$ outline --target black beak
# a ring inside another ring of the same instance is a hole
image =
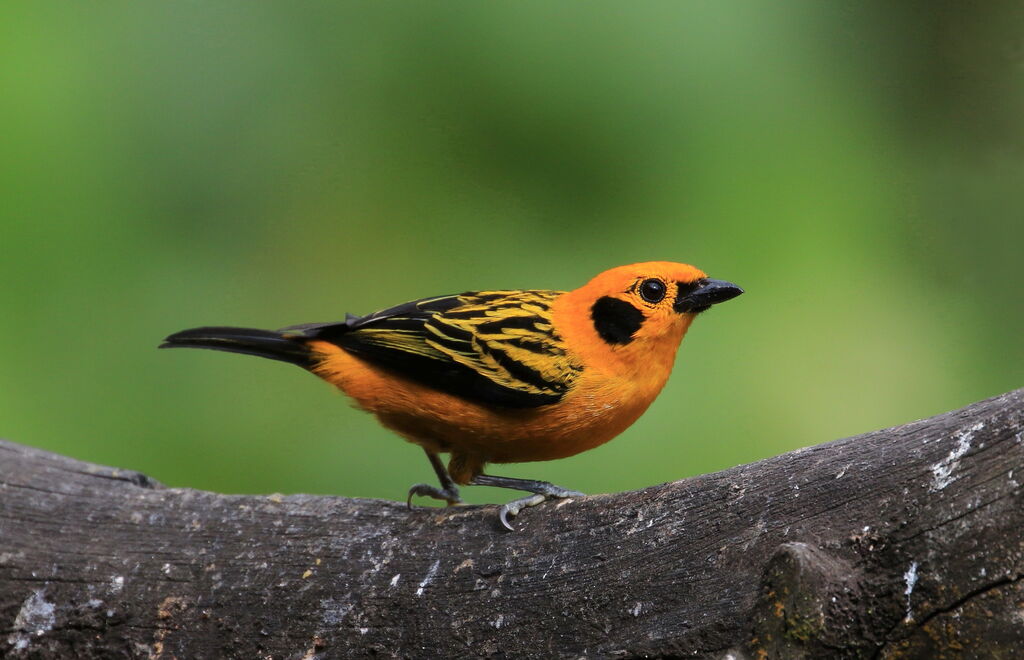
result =
[[[713,305],[727,301],[738,296],[744,292],[739,286],[725,281],[704,278],[688,284],[680,283],[674,307],[675,311],[681,313],[699,313],[705,311]]]

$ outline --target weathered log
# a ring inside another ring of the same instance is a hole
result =
[[[722,658],[1019,657],[1024,647],[1024,513],[1020,480],[1024,479],[1024,389],[955,412],[640,491],[548,503],[520,514],[513,534],[500,529],[493,506],[408,510],[400,503],[318,496],[235,496],[163,487],[141,474],[93,465],[11,443],[0,443],[0,655],[7,657],[305,658],[392,657],[613,657],[673,655]]]

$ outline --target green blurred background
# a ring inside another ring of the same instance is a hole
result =
[[[423,454],[348,406],[344,397],[302,371],[280,363],[201,351],[156,351],[162,336],[183,328],[214,323],[274,327],[365,313],[408,299],[475,288],[574,288],[609,266],[654,259],[690,262],[749,291],[698,320],[684,343],[674,376],[649,412],[615,442],[568,460],[495,469],[500,474],[545,479],[593,493],[639,488],[938,413],[1024,385],[1024,277],[1024,11],[1019,3],[764,2],[564,3],[2,3],[0,19],[0,436],[85,459],[140,470],[170,485],[234,492],[307,492],[401,499],[410,483],[433,478]],[[510,495],[471,488],[470,501],[504,501]]]

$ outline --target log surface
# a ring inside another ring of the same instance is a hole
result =
[[[498,526],[495,507],[416,508],[385,501],[313,496],[238,496],[164,487],[139,473],[106,468],[0,440],[0,656],[16,658],[132,658],[569,657],[848,658],[1019,657],[1024,645],[1024,389],[937,417],[797,451],[748,465],[633,492],[548,503],[521,513],[512,534]]]

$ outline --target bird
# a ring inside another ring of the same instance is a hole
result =
[[[407,491],[408,506],[416,495],[461,504],[459,486],[477,485],[508,488],[531,494],[501,505],[499,519],[504,528],[513,529],[509,518],[550,498],[580,497],[584,494],[546,482],[485,474],[484,465],[555,460],[595,448],[622,433],[646,411],[668,380],[679,345],[694,319],[713,306],[744,293],[732,282],[712,279],[693,265],[654,260],[610,268],[575,290],[484,290],[418,299],[362,316],[347,314],[343,321],[295,325],[273,330],[218,326],[190,328],[167,336],[159,348],[202,348],[258,356],[297,365],[337,387],[384,426],[424,450],[440,484],[417,483]],[[447,466],[439,455],[449,454]]]

